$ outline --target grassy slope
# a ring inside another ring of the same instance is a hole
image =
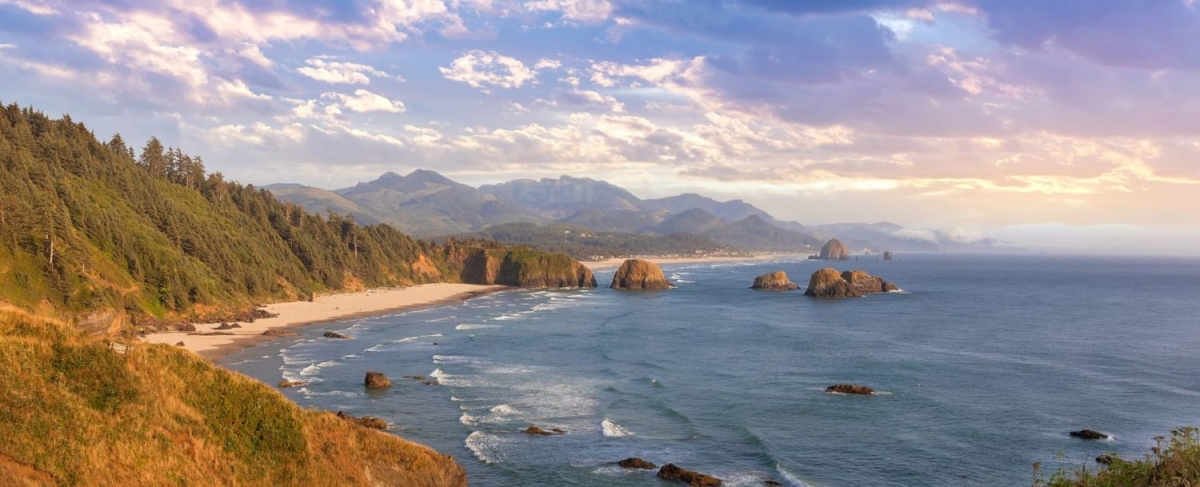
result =
[[[11,312],[0,314],[0,408],[0,478],[17,485],[448,485],[466,485],[465,474],[451,458],[405,440],[344,421],[330,413],[304,410],[264,384],[216,367],[187,351],[164,346],[137,345],[125,356],[109,351],[103,341],[86,337],[66,325],[43,321]]]
[[[1172,431],[1170,438],[1160,438],[1158,446],[1154,447],[1149,455],[1140,460],[1126,460],[1115,458],[1113,463],[1102,469],[1093,472],[1083,467],[1077,470],[1063,470],[1056,473],[1048,480],[1036,480],[1034,487],[1189,487],[1200,486],[1200,430],[1192,426]]]

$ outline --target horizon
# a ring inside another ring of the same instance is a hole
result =
[[[1085,11],[1041,2],[878,0],[846,4],[746,0],[678,5],[648,0],[325,1],[263,5],[237,1],[195,2],[0,0],[0,64],[15,74],[0,82],[0,99],[75,118],[103,138],[119,132],[138,149],[151,136],[204,158],[210,169],[255,186],[289,181],[330,190],[424,167],[474,187],[521,178],[587,177],[617,185],[646,200],[693,192],[722,201],[741,199],[782,220],[811,224],[890,221],[909,228],[977,234],[1041,252],[1200,256],[1200,226],[1193,207],[1200,202],[1200,115],[1188,108],[1200,103],[1199,6],[1188,0],[1163,0],[1150,5],[1102,1]]]

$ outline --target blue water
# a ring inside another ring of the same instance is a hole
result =
[[[747,290],[755,275],[782,269],[801,285],[822,262],[794,261],[663,266],[679,288],[663,292],[571,291],[508,291],[451,306],[308,327],[300,337],[253,348],[225,359],[222,363],[273,384],[283,378],[312,381],[308,387],[283,391],[301,405],[381,417],[396,424],[395,433],[455,456],[475,486],[577,485],[659,485],[652,472],[626,472],[608,463],[634,455],[661,464],[671,462],[725,479],[727,485],[761,485],[767,478],[798,486],[1029,486],[1035,461],[1046,469],[1090,463],[1097,454],[1110,451],[1138,457],[1171,428],[1200,424],[1200,260],[1163,259],[901,255],[900,260],[844,262],[841,267],[863,269],[898,283],[905,292],[836,301],[812,300],[799,294]],[[885,392],[873,398],[825,394],[824,387],[841,382],[864,384]],[[365,370],[385,371],[397,385],[381,393],[366,392],[361,384]],[[1111,441],[1087,442],[1067,437],[1068,430],[1092,428],[1115,435]],[[564,428],[566,436],[534,437],[519,432],[529,425]],[[401,375],[438,375],[441,386],[424,386]],[[351,341],[319,338],[326,329],[349,334]],[[597,273],[601,284],[611,279],[611,271]]]

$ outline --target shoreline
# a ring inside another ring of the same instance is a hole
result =
[[[619,267],[625,260],[635,258],[646,260],[661,265],[703,263],[745,262],[762,261],[792,257],[800,259],[804,259],[813,254],[803,253],[775,253],[771,254],[759,254],[748,257],[744,256],[698,257],[671,257],[665,258],[645,257],[611,258],[598,261],[579,261],[592,271],[611,269]]]
[[[270,304],[262,308],[279,316],[269,318],[261,318],[252,322],[236,322],[241,328],[216,330],[220,323],[196,324],[196,332],[175,331],[154,333],[141,337],[141,342],[174,345],[183,341],[183,347],[214,363],[230,354],[265,342],[293,335],[263,335],[267,330],[283,330],[310,325],[446,305],[509,289],[507,286],[438,283],[401,288],[384,288],[352,293],[343,293],[317,296],[315,301],[295,301]],[[223,333],[219,335],[199,335],[212,332]]]

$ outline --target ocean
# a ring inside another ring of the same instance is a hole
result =
[[[281,390],[301,406],[385,418],[399,435],[455,456],[475,486],[660,486],[652,471],[625,471],[611,463],[629,457],[674,464],[722,478],[728,486],[762,485],[768,478],[792,486],[1029,486],[1036,461],[1044,471],[1095,464],[1092,458],[1107,451],[1138,458],[1172,428],[1200,424],[1200,259],[1161,258],[900,254],[894,262],[868,257],[837,263],[795,260],[664,265],[677,289],[657,292],[617,292],[606,288],[614,270],[597,272],[600,290],[512,290],[446,306],[300,328],[301,336],[265,344],[226,357],[221,364],[273,384],[282,379],[309,381],[308,387]],[[814,270],[831,265],[843,270],[862,269],[898,284],[904,291],[845,300],[814,300],[796,292],[762,292],[748,289],[755,276],[781,269],[803,287]],[[867,385],[881,392],[873,398],[825,394],[826,386],[845,382]],[[396,385],[385,391],[366,391],[361,384],[367,370],[386,372]],[[1085,427],[1112,434],[1108,441],[1082,441],[1066,434]],[[520,432],[530,425],[566,430],[566,435],[532,436]],[[435,376],[441,385],[428,387],[404,375]],[[320,337],[326,329],[352,336],[348,341]]]

